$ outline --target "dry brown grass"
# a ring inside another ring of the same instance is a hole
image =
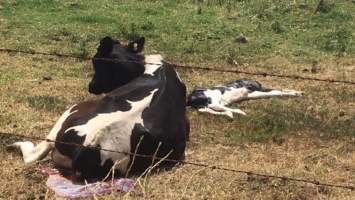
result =
[[[241,108],[251,115],[270,111],[269,106],[281,112],[290,112],[286,117],[294,117],[293,113],[299,110],[308,113],[316,118],[322,118],[320,125],[329,126],[334,122],[351,123],[347,130],[343,130],[344,135],[337,134],[326,137],[327,131],[313,127],[305,121],[300,120],[301,125],[287,127],[275,141],[272,137],[260,143],[253,141],[252,136],[245,142],[234,139],[228,134],[246,127],[240,122],[244,122],[239,115],[234,121],[218,116],[205,115],[189,110],[192,131],[186,154],[187,160],[268,174],[289,176],[332,183],[347,183],[355,185],[355,147],[354,124],[355,88],[341,84],[331,85],[324,83],[295,81],[265,77],[248,77],[256,79],[266,85],[282,88],[291,88],[306,91],[305,97],[300,99],[268,100],[251,102],[240,104]],[[34,56],[23,56],[0,54],[0,122],[1,132],[17,133],[32,136],[45,137],[53,124],[64,109],[74,103],[84,99],[93,98],[86,90],[86,85],[89,80],[89,63],[76,61],[71,59],[41,58]],[[144,180],[143,195],[129,195],[117,194],[97,198],[101,199],[271,199],[354,199],[355,191],[315,186],[308,184],[271,180],[239,174],[184,165],[178,166],[171,170],[150,175]],[[45,187],[46,176],[39,171],[40,166],[49,165],[47,160],[35,164],[25,165],[17,153],[5,151],[5,146],[18,139],[0,136],[0,152],[1,168],[0,199],[55,199],[54,194]],[[241,65],[237,67],[253,71],[265,69],[266,65],[275,67],[270,69],[280,73],[293,73],[328,78],[338,78],[355,80],[355,59],[330,60],[319,63],[318,73],[302,72],[303,69],[312,67],[299,65],[280,59],[268,59],[264,64],[252,66]],[[195,86],[210,86],[245,77],[238,75],[199,71],[187,71],[179,70],[190,90]],[[50,97],[56,99],[49,109],[38,104],[30,105],[27,97]],[[54,80],[44,81],[41,77],[51,75]],[[271,120],[278,116],[270,114]],[[213,64],[203,63],[204,66]]]

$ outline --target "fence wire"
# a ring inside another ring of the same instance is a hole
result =
[[[350,85],[355,87],[355,82],[347,80],[328,79],[324,79],[313,77],[307,77],[296,75],[279,74],[266,72],[253,72],[241,70],[234,69],[230,69],[211,67],[205,67],[185,65],[178,64],[166,62],[177,68],[187,69],[192,70],[199,70],[212,71],[226,73],[244,74],[254,76],[272,77],[290,79],[297,80],[314,81],[332,83],[338,83]],[[0,52],[15,53],[19,53],[37,55],[52,56],[78,59],[83,60],[103,60],[117,62],[125,62],[123,63],[132,62],[138,62],[134,61],[115,59],[103,58],[98,58],[87,56],[81,56],[68,54],[50,53],[46,52],[28,51],[19,50],[3,48],[0,48]],[[154,63],[144,63],[147,64],[156,64]]]
[[[24,138],[39,141],[45,141],[55,143],[68,145],[96,150],[122,154],[138,157],[145,158],[150,158],[156,160],[164,159],[164,161],[168,162],[191,165],[199,167],[209,168],[209,169],[225,171],[241,174],[245,174],[249,176],[254,176],[272,179],[279,179],[285,181],[289,181],[306,183],[315,185],[320,186],[337,188],[346,189],[353,191],[355,190],[355,186],[353,186],[347,183],[340,184],[328,183],[323,182],[316,180],[309,180],[300,178],[296,178],[287,176],[283,176],[264,174],[256,172],[236,169],[224,167],[225,166],[210,165],[203,163],[196,162],[187,160],[177,160],[159,157],[154,155],[148,155],[140,154],[129,152],[125,152],[108,149],[98,147],[90,146],[86,146],[79,144],[60,141],[45,139],[17,134],[0,132],[0,135],[4,135],[12,137]]]

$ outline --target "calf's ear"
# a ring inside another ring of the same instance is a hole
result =
[[[144,47],[145,39],[144,37],[141,37],[129,43],[127,47],[128,47],[129,50],[135,53],[138,53],[142,51]]]
[[[114,42],[112,38],[108,36],[106,36],[106,37],[100,40],[100,44],[97,50],[98,50],[98,52],[102,55],[106,55],[112,51]]]

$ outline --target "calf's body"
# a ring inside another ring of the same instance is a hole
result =
[[[201,112],[205,112],[218,115],[225,115],[233,119],[233,113],[237,113],[239,114],[246,115],[246,113],[239,109],[235,109],[227,107],[229,105],[240,102],[248,100],[258,99],[262,99],[276,97],[298,97],[303,95],[303,92],[294,90],[282,89],[284,90],[272,89],[263,87],[259,82],[251,80],[241,79],[243,80],[237,80],[228,84],[214,87],[208,89],[206,88],[195,88],[188,97],[187,105],[197,109]]]

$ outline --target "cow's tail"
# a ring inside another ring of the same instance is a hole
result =
[[[39,160],[43,159],[54,147],[54,144],[47,141],[43,141],[36,146],[31,142],[30,141],[27,141],[23,142],[16,142],[8,147],[17,148],[18,148],[21,150],[23,157],[25,163],[30,163]]]

